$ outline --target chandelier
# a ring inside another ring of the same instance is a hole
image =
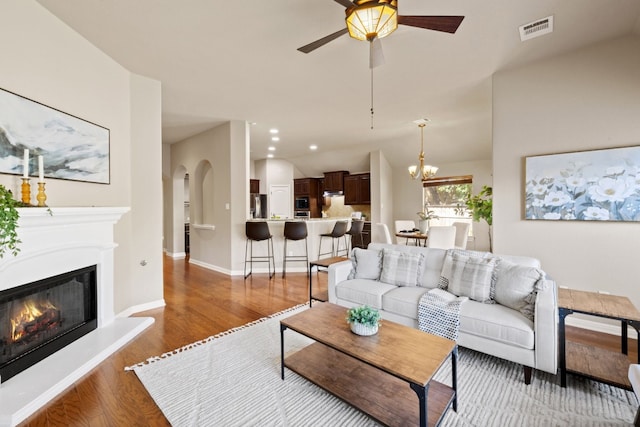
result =
[[[348,31],[350,36],[356,39],[364,41],[371,41],[376,38],[380,39],[390,34],[397,29],[398,24],[397,5],[397,0],[355,0],[353,6],[346,8],[346,22]]]
[[[424,136],[424,128],[426,124],[426,120],[419,120],[418,123],[421,133],[421,148],[419,156],[419,166],[413,165],[408,168],[409,173],[412,179],[416,179],[420,178],[424,181],[434,177],[438,170],[438,167],[424,164],[424,150],[423,146]]]

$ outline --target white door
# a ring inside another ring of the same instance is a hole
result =
[[[290,185],[270,185],[269,210],[269,216],[276,216],[280,218],[292,218],[292,199]]]

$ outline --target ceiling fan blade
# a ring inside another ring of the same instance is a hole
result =
[[[398,15],[398,24],[406,25],[416,27],[450,33],[455,33],[465,16],[406,16]]]
[[[314,50],[347,33],[348,32],[347,28],[344,28],[331,34],[299,48],[297,50],[304,53],[309,53]]]
[[[353,3],[351,1],[347,0],[333,0],[347,8],[353,6]]]
[[[370,55],[369,68],[372,69],[385,64],[385,60],[381,42],[379,38],[375,37],[370,43]]]

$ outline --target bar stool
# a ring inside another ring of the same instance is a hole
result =
[[[303,261],[306,263],[306,269],[308,274],[309,266],[307,238],[308,233],[307,230],[307,224],[303,221],[286,221],[284,225],[284,245],[283,266],[282,277],[285,277],[287,260],[300,262]],[[288,255],[287,246],[288,240],[295,241],[304,240],[305,255]]]
[[[275,262],[272,237],[267,222],[263,221],[246,221],[246,235],[247,239],[245,247],[244,277],[245,279],[252,274],[253,262],[268,262],[269,279],[275,274]],[[253,256],[253,241],[263,241],[267,241],[267,256]],[[250,270],[248,274],[246,273],[247,260],[250,264]],[[273,263],[273,274],[271,271],[271,263]],[[246,256],[250,254],[248,259]]]
[[[348,239],[348,243],[355,242],[359,236],[360,242],[360,246],[364,246],[363,234],[364,220],[352,220],[351,228],[345,233],[351,237]],[[347,252],[350,254],[352,248]]]
[[[324,233],[320,235],[320,241],[319,246],[318,259],[320,259],[322,255],[329,255],[329,254],[333,257],[338,256],[340,251],[340,239],[345,237],[347,229],[348,223],[347,221],[337,221],[334,226],[332,232],[328,233]],[[328,237],[332,238],[331,252],[321,253],[322,243],[324,237]],[[346,257],[348,249],[345,242],[345,248],[343,249]],[[337,239],[337,245],[335,244]]]

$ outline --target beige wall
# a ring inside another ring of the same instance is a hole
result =
[[[133,75],[53,16],[34,0],[3,2],[0,9],[4,23],[0,27],[0,49],[3,58],[0,74],[0,87],[110,129],[111,184],[105,185],[51,179],[47,180],[47,205],[54,206],[129,206],[133,209],[115,227],[115,239],[119,245],[115,252],[115,312],[126,312],[135,307],[162,303],[162,258],[157,246],[161,234],[160,218],[162,207],[160,184],[160,84],[144,77]],[[20,177],[0,174],[0,183],[17,192]],[[140,229],[140,218],[151,218],[145,227]],[[144,268],[138,263],[144,259],[147,264]],[[139,199],[134,203],[134,195]]]
[[[534,256],[540,259],[544,268],[562,286],[586,290],[600,290],[627,296],[640,308],[640,294],[637,290],[640,265],[637,258],[640,251],[640,223],[627,223],[566,221],[524,221],[523,216],[524,161],[526,156],[636,145],[640,144],[640,37],[628,37],[596,45],[558,57],[494,75],[494,128],[494,248],[496,252]]]
[[[191,226],[190,239],[190,262],[229,274],[241,271],[245,247],[237,242],[244,242],[244,224],[249,214],[249,139],[246,121],[233,121],[224,124],[177,143],[171,145],[171,180],[179,183],[186,171],[190,177]],[[212,208],[207,217],[212,219],[206,224],[198,224],[198,215],[194,211],[199,209],[199,199],[196,169],[206,160],[211,164],[213,175],[212,191],[213,195]],[[179,237],[184,225],[178,215],[172,218],[174,242],[167,242],[169,252],[176,253],[181,252]],[[171,194],[165,194],[166,203],[173,203],[174,211],[181,209],[182,193],[178,184],[171,186]],[[201,229],[201,225],[208,226]]]

